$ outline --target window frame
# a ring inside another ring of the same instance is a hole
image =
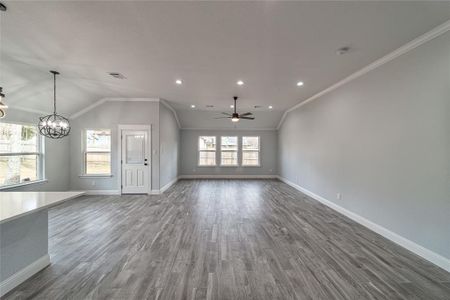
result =
[[[217,136],[213,135],[199,135],[197,139],[197,167],[207,167],[205,168],[212,167],[217,167],[217,157],[218,159],[217,152],[217,143],[218,139]],[[200,147],[200,138],[202,137],[214,137],[215,139],[215,149],[213,150],[201,150]],[[215,153],[215,156],[214,165],[201,165],[200,162],[200,153],[202,152],[211,152]]]
[[[241,166],[247,168],[256,167],[260,167],[262,166],[261,161],[261,137],[259,136],[252,135],[250,136],[241,136]],[[258,154],[258,164],[256,165],[248,165],[244,164],[244,152],[257,152]],[[244,138],[248,138],[249,137],[254,137],[258,138],[258,150],[245,150],[244,147]]]
[[[7,124],[27,126],[32,126],[36,128],[36,152],[18,152],[0,153],[0,157],[19,156],[36,155],[37,159],[36,158],[37,163],[36,170],[36,180],[25,181],[13,184],[4,185],[0,183],[0,190],[12,188],[32,184],[46,182],[45,175],[45,138],[40,133],[37,125],[32,123],[22,122],[2,122],[3,124]]]
[[[81,149],[82,153],[82,168],[80,177],[111,177],[112,175],[112,134],[112,129],[108,128],[84,128],[82,131],[82,141],[81,145],[82,145]],[[87,151],[87,131],[90,131],[88,130],[97,131],[109,131],[110,135],[110,140],[109,151]],[[109,153],[110,157],[110,173],[87,173],[87,154],[103,154],[105,153]]]
[[[220,136],[220,158],[220,167],[239,167],[239,137],[236,135],[223,135],[225,136]],[[237,149],[235,150],[223,150],[222,147],[222,138],[225,137],[232,137],[236,138],[236,145]],[[229,152],[231,153],[235,152],[236,154],[236,164],[223,164],[222,161],[222,153],[225,152]]]

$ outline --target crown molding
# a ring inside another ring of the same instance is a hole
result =
[[[29,108],[18,106],[10,106],[6,109],[10,109],[22,111],[33,113],[39,114],[42,115],[47,115],[53,113],[49,111],[45,111]]]
[[[93,109],[98,106],[102,105],[104,103],[109,101],[112,102],[160,102],[160,98],[102,98],[96,102],[73,114],[69,116],[69,119],[75,119]]]
[[[160,99],[160,103],[161,103],[165,106],[170,110],[171,110],[174,115],[175,118],[178,125],[178,128],[181,129],[181,125],[176,111],[167,101],[168,100]]]
[[[204,131],[275,131],[278,129],[276,128],[179,128],[182,130]]]
[[[356,72],[350,75],[318,93],[285,111],[277,127],[278,130],[283,123],[288,113],[299,108],[344,85],[383,65],[406,53],[431,40],[445,33],[450,30],[450,19],[444,23],[427,32],[390,53],[377,60]]]

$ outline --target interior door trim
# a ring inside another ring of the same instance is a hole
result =
[[[122,141],[121,139],[123,130],[146,130],[148,133],[148,152],[150,156],[150,162],[149,160],[150,166],[148,172],[149,181],[148,184],[148,189],[147,193],[151,195],[152,187],[152,169],[153,165],[152,160],[152,155],[153,155],[151,146],[152,132],[151,130],[152,126],[151,124],[147,125],[135,124],[136,125],[130,124],[119,124],[118,127],[117,151],[118,151],[117,161],[118,181],[117,183],[121,194],[122,194],[122,165],[121,161],[122,157]]]

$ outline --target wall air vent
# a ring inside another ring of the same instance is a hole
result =
[[[123,74],[115,72],[111,72],[110,74],[109,72],[109,75],[117,79],[126,79],[126,78]]]

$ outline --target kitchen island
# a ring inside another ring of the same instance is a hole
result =
[[[85,192],[0,192],[0,297],[30,277],[50,264],[50,258],[48,252],[48,212],[49,208],[80,196]]]

